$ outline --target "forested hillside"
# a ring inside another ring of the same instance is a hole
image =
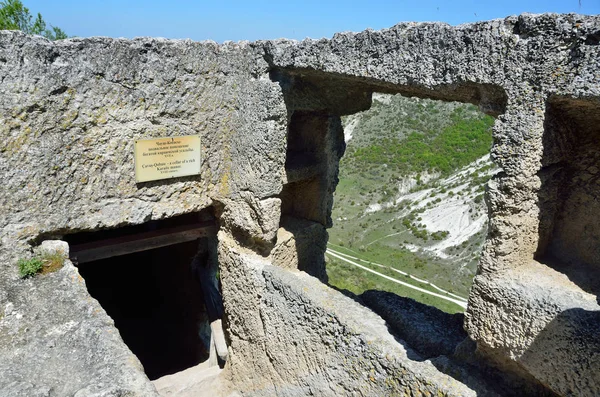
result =
[[[496,169],[489,159],[493,118],[483,114],[473,105],[385,95],[375,95],[372,108],[367,111],[343,119],[347,144],[346,152],[340,163],[340,181],[336,191],[333,214],[334,226],[329,232],[328,274],[332,285],[359,294],[368,289],[388,290],[452,312],[462,310],[459,305],[413,288],[408,288],[398,283],[352,264],[353,262],[389,277],[444,296],[467,297],[487,228],[487,212],[483,198],[485,185]]]
[[[59,40],[68,38],[66,33],[59,27],[50,25],[49,27],[39,12],[34,18],[29,9],[19,0],[5,0],[0,2],[0,30],[19,30],[28,34],[41,35],[51,40]]]

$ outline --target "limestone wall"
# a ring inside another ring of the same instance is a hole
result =
[[[116,333],[108,317],[86,293],[75,268],[69,265],[58,273],[27,280],[18,279],[15,262],[43,240],[75,233],[133,225],[213,207],[219,221],[219,249],[230,359],[222,375],[222,392],[262,395],[512,395],[520,390],[504,390],[471,367],[455,363],[461,354],[425,362],[404,340],[394,340],[377,315],[325,286],[323,255],[339,159],[345,151],[339,116],[369,108],[372,92],[385,92],[475,103],[495,117],[493,158],[503,171],[489,183],[487,194],[490,229],[466,312],[465,328],[477,347],[477,356],[501,374],[516,379],[534,395],[598,395],[600,391],[600,321],[596,205],[599,196],[597,143],[600,138],[600,18],[574,15],[525,15],[456,27],[431,23],[403,23],[387,30],[336,34],[332,39],[225,44],[154,39],[71,39],[55,43],[14,32],[0,32],[0,173],[4,187],[0,191],[0,373],[2,395],[148,395],[149,386],[136,360],[120,340],[99,338],[97,350],[90,350],[89,333]],[[200,176],[135,184],[132,142],[139,138],[200,134],[203,157]],[[41,350],[45,359],[36,361],[35,377],[28,363]]]
[[[45,395],[89,395],[94,389],[125,393],[131,389],[146,397],[147,391],[130,380],[131,371],[151,388],[138,363],[133,370],[124,370],[137,361],[122,342],[110,348],[85,337],[92,332],[119,334],[96,302],[94,308],[79,303],[90,298],[84,288],[66,288],[68,279],[82,285],[83,280],[67,272],[25,281],[19,280],[15,263],[44,239],[60,238],[75,232],[108,229],[176,216],[212,206],[222,212],[222,219],[229,229],[242,229],[258,242],[274,240],[279,221],[279,194],[283,185],[287,113],[279,85],[269,80],[269,68],[259,47],[244,43],[223,45],[154,39],[116,40],[103,38],[75,39],[55,43],[14,32],[1,32],[0,65],[1,82],[0,107],[0,173],[2,177],[0,224],[1,235],[0,330],[3,340],[0,350],[0,395]],[[200,134],[203,160],[199,176],[135,184],[133,145],[135,139]],[[53,359],[31,360],[36,355],[47,354]],[[54,351],[47,346],[68,346],[72,348]],[[101,350],[90,355],[90,348]]]

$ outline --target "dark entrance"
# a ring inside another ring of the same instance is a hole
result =
[[[71,244],[73,259],[82,258],[84,263],[78,263],[80,273],[85,280],[90,295],[98,301],[114,321],[124,341],[142,363],[148,376],[151,380],[186,369],[208,359],[208,353],[205,348],[207,335],[210,335],[208,320],[199,283],[192,274],[190,264],[199,246],[198,237],[208,239],[211,250],[216,253],[216,229],[213,221],[200,214],[191,214],[185,216],[132,227],[94,233],[83,233],[64,237]],[[157,247],[143,251],[144,246],[153,247]],[[115,253],[119,255],[105,257]]]

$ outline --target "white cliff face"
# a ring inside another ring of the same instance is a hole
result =
[[[490,156],[486,155],[447,178],[439,178],[439,174],[429,174],[423,173],[422,180],[426,184],[432,184],[436,186],[419,189],[416,178],[412,177],[402,178],[398,195],[388,202],[369,204],[365,210],[365,214],[375,214],[380,211],[398,208],[397,216],[398,220],[414,211],[419,212],[419,224],[423,225],[429,233],[446,232],[444,237],[438,242],[409,243],[406,247],[414,251],[424,250],[444,259],[450,258],[446,250],[459,246],[475,236],[487,232],[488,218],[487,209],[483,200],[483,191],[484,185],[474,185],[472,176],[476,173],[486,179],[490,177],[498,171],[491,161]],[[483,239],[469,254],[480,255]]]
[[[358,117],[354,117],[350,116],[347,122],[344,127],[344,140],[346,144],[352,139],[352,134],[359,121],[360,121]]]
[[[447,249],[461,245],[477,234],[487,232],[488,216],[486,207],[482,197],[482,186],[473,186],[470,176],[483,167],[487,170],[477,174],[489,177],[498,172],[498,167],[494,167],[488,154],[453,175],[438,182],[440,189],[447,189],[447,193],[442,194],[434,192],[432,199],[441,198],[440,202],[424,211],[421,215],[423,223],[428,231],[432,232],[447,231],[448,235],[441,241],[425,248],[439,256],[447,258]]]
[[[408,194],[412,191],[417,191],[419,185],[426,185],[430,183],[439,179],[441,175],[439,172],[429,172],[425,171],[417,175],[411,175],[406,177],[402,177],[398,183],[398,193],[401,197]]]

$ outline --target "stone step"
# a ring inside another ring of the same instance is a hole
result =
[[[167,375],[152,381],[161,397],[210,397],[217,395],[216,388],[216,381],[222,369],[217,366],[209,366],[208,360],[195,366],[171,375]]]

